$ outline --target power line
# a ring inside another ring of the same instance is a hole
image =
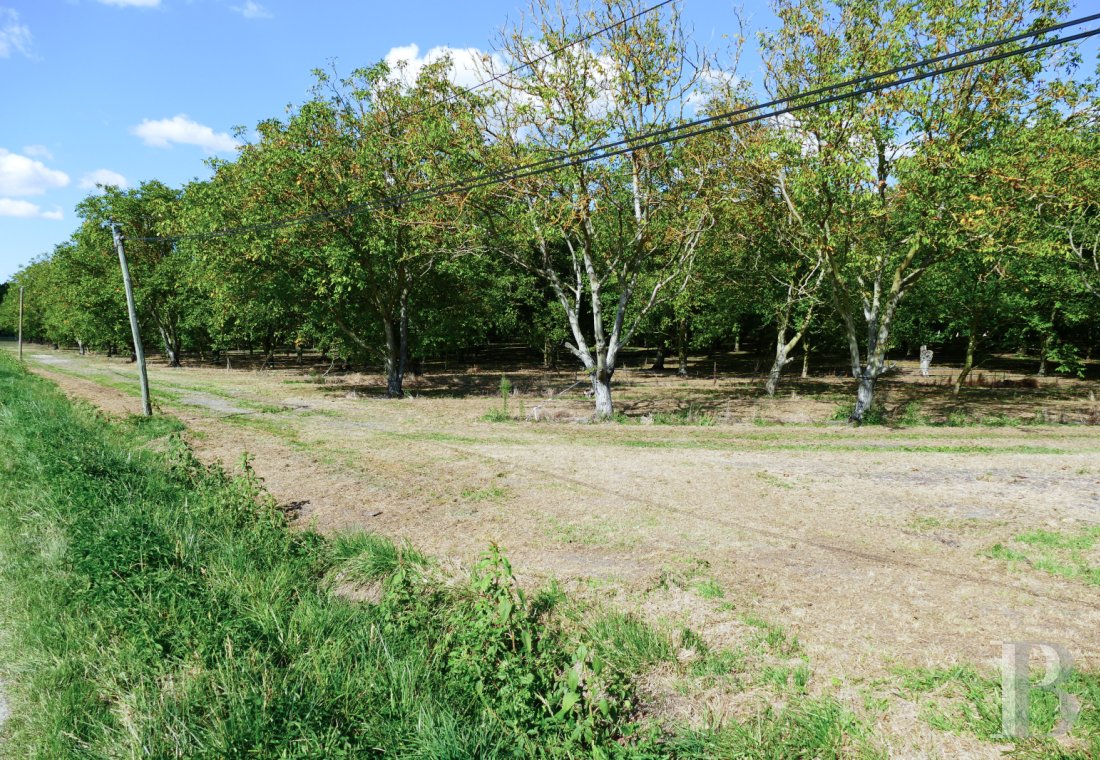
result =
[[[674,0],[664,0],[655,4],[618,21],[593,31],[549,51],[531,61],[519,65],[470,87],[453,94],[440,101],[408,114],[403,115],[401,119],[408,119],[449,103],[493,83],[502,81],[508,77],[556,55],[574,46],[591,40],[603,34],[644,16],[676,1]]]
[[[459,193],[551,172],[572,164],[585,163],[764,120],[791,113],[831,104],[961,70],[1059,45],[1072,43],[1100,34],[1100,29],[1090,30],[967,61],[812,101],[738,119],[733,118],[784,103],[791,103],[815,95],[905,72],[973,53],[992,49],[1098,19],[1100,14],[1088,16],[924,60],[752,106],[747,106],[689,122],[643,133],[573,152],[455,182],[436,188],[386,197],[376,201],[258,224],[179,236],[137,237],[133,240],[164,242],[169,241],[213,239],[356,215],[367,211]]]

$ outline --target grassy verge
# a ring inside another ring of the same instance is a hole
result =
[[[178,437],[179,423],[166,417],[111,423],[87,407],[74,407],[52,386],[0,356],[0,630],[0,655],[14,706],[3,751],[12,757],[569,757],[848,757],[871,754],[852,715],[831,700],[805,700],[742,723],[689,732],[648,719],[633,686],[637,671],[667,663],[673,654],[666,640],[632,618],[621,616],[586,625],[560,610],[566,600],[553,587],[530,596],[519,589],[506,558],[492,547],[466,578],[447,577],[423,555],[374,536],[357,534],[329,542],[314,534],[286,530],[285,519],[251,477],[237,479],[199,464]],[[334,591],[351,586],[357,601]]]

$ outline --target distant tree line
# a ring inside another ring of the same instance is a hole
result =
[[[233,160],[210,159],[212,178],[174,188],[152,179],[133,189],[104,187],[78,204],[81,225],[71,238],[18,273],[0,307],[0,329],[13,330],[15,284],[27,288],[26,336],[83,350],[130,352],[129,329],[108,219],[125,234],[144,334],[176,365],[186,352],[217,361],[223,352],[240,347],[318,349],[354,364],[385,367],[388,396],[400,397],[411,362],[495,340],[526,342],[551,360],[562,347],[590,375],[597,416],[613,414],[612,381],[626,346],[649,345],[658,366],[685,364],[688,352],[738,344],[751,331],[769,358],[766,392],[774,393],[785,370],[814,351],[840,352],[857,385],[853,421],[867,413],[891,352],[912,354],[922,343],[959,354],[968,373],[990,351],[1034,350],[1044,370],[1078,373],[1096,343],[1100,302],[1097,84],[1072,48],[1052,47],[944,73],[905,85],[661,143],[634,137],[812,90],[1057,23],[1071,11],[1063,0],[926,0],[776,0],[777,28],[759,34],[765,74],[763,95],[755,95],[737,69],[738,48],[715,55],[695,45],[674,4],[640,16],[641,0],[597,1],[562,14],[550,0],[535,0],[525,24],[503,34],[482,74],[527,64],[489,87],[468,91],[455,85],[452,61],[440,60],[416,70],[382,63],[344,75],[318,71],[311,96],[283,117],[263,121]],[[621,139],[623,151],[589,161],[563,160]]]

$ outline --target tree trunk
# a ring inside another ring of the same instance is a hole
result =
[[[613,414],[613,406],[611,392],[611,373],[606,371],[598,371],[593,374],[593,389],[595,401],[596,415],[597,419],[609,419]]]
[[[165,349],[166,355],[169,361],[169,367],[181,367],[178,352],[178,339],[174,338],[163,326],[159,326],[159,329]]]
[[[384,323],[387,345],[387,358],[386,362],[387,378],[387,387],[386,398],[403,399],[403,381],[407,364],[408,346],[408,324],[407,291],[402,293],[398,318],[395,325],[394,319],[385,319]]]
[[[386,398],[403,398],[403,370],[401,358],[399,328],[390,320],[384,320],[384,326],[386,335],[387,347],[386,365],[387,383]]]
[[[765,387],[765,391],[769,397],[774,396],[783,368],[788,363],[787,352],[787,345],[781,334],[777,341],[775,359],[769,372]]]
[[[544,339],[542,354],[543,354],[543,369],[549,369],[556,368],[556,346],[548,335]]]
[[[1055,336],[1054,329],[1054,324],[1057,313],[1057,306],[1052,311],[1050,318],[1050,324],[1049,329],[1043,340],[1040,351],[1041,351],[1040,362],[1038,373],[1039,377],[1045,377],[1047,368],[1048,355]]]
[[[877,378],[872,372],[865,369],[859,378],[857,388],[857,400],[849,421],[858,424],[862,424],[866,412],[871,408],[873,400],[874,389]]]
[[[797,340],[788,343],[786,338],[788,323],[788,317],[786,313],[780,313],[778,317],[776,338],[775,357],[765,385],[765,391],[769,397],[774,396],[783,368],[789,362],[788,353]]]
[[[810,345],[807,339],[804,343],[804,348],[802,360],[801,378],[804,379],[808,378],[809,367]]]
[[[656,355],[653,363],[650,369],[654,371],[662,371],[665,369],[666,347],[665,341],[662,339],[658,344],[656,350]]]
[[[1037,375],[1044,378],[1047,373],[1047,366],[1048,356],[1053,339],[1053,333],[1049,333],[1043,340],[1040,351],[1040,361]]]
[[[954,386],[953,395],[958,398],[962,386],[965,382],[972,370],[974,363],[975,350],[977,339],[977,335],[976,330],[972,328],[968,337],[964,365],[957,378]]]
[[[78,339],[77,341],[78,345],[78,349],[79,355],[84,356],[85,354],[85,349],[84,345],[82,341]]]
[[[681,377],[687,377],[688,373],[687,371],[688,329],[687,319],[683,318],[679,321],[678,338],[678,367],[677,374]]]
[[[919,358],[919,363],[920,373],[922,377],[929,377],[931,364],[935,352],[929,350],[925,344],[920,347]],[[971,337],[974,333],[973,329],[971,331]]]

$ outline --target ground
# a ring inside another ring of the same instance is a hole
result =
[[[1013,424],[1009,422],[1097,421],[1096,382],[1047,379],[1037,385],[1007,374],[985,376],[955,402],[942,377],[920,378],[908,366],[883,389],[888,417],[910,425],[853,427],[829,422],[850,390],[840,376],[789,384],[777,399],[761,399],[752,382],[720,374],[717,365],[688,380],[629,368],[617,374],[617,400],[628,421],[588,425],[589,404],[572,373],[509,372],[517,391],[507,399],[510,422],[489,422],[485,415],[502,407],[498,371],[434,371],[411,382],[408,399],[384,401],[380,378],[358,374],[328,375],[291,366],[265,370],[166,367],[154,361],[150,375],[157,407],[182,419],[200,456],[237,468],[245,451],[272,495],[304,524],[322,531],[367,530],[398,537],[456,567],[465,566],[493,541],[504,547],[523,581],[535,587],[552,577],[582,599],[636,613],[671,632],[691,628],[713,648],[735,649],[772,624],[800,643],[786,657],[808,667],[806,692],[835,695],[875,723],[892,757],[997,757],[1002,746],[966,734],[935,730],[922,717],[922,699],[899,686],[898,670],[971,664],[993,672],[1005,640],[1062,644],[1085,670],[1100,671],[1100,556],[1091,538],[1100,534],[1100,427],[1087,424]],[[134,366],[124,361],[35,348],[26,354],[30,368],[114,415],[138,412]],[[648,709],[659,715],[702,722],[737,715],[751,689],[683,687],[674,673],[657,671],[647,676]],[[924,417],[994,422],[998,425],[917,425]]]

